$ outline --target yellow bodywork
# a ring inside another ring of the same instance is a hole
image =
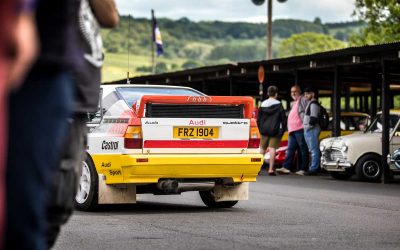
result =
[[[105,184],[135,184],[156,183],[161,179],[167,178],[174,179],[191,179],[212,178],[231,179],[234,183],[247,182],[255,182],[257,176],[262,164],[262,154],[217,154],[213,155],[209,154],[190,154],[184,155],[180,154],[156,155],[116,155],[104,154],[102,155],[91,155],[95,165],[98,174],[102,174],[106,177]]]

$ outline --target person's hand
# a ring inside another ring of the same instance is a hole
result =
[[[22,83],[36,58],[38,51],[38,43],[37,32],[35,23],[34,14],[29,12],[24,12],[18,17],[16,25],[12,35],[12,37],[15,47],[15,55],[10,61],[9,66],[8,85],[8,89],[11,91],[18,89]]]
[[[97,20],[102,28],[112,28],[116,27],[119,21],[119,17],[115,1],[113,0],[89,0],[90,5],[94,13]]]

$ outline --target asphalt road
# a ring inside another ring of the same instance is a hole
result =
[[[400,249],[400,180],[392,184],[368,183],[353,181],[336,181],[327,176],[267,176],[263,173],[258,178],[257,183],[250,184],[250,201],[240,201],[233,209],[208,209],[202,203],[197,193],[191,192],[178,196],[160,196],[146,195],[141,197],[142,201],[138,204],[126,206],[107,206],[96,212],[76,212],[64,228],[54,249],[226,249]]]

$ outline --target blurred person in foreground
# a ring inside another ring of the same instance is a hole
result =
[[[275,86],[269,86],[267,91],[269,98],[261,103],[261,106],[257,118],[257,122],[259,130],[261,135],[260,148],[260,153],[265,155],[267,147],[270,154],[269,166],[268,175],[275,175],[274,165],[275,159],[275,153],[277,148],[278,150],[281,140],[282,136],[286,129],[286,121],[287,123],[285,112],[281,102],[277,100],[278,94],[278,88]]]
[[[70,72],[74,64],[78,61],[74,28],[78,26],[75,22],[78,14],[79,0],[38,0],[32,2],[30,6],[35,12],[35,19],[39,44],[38,56],[27,76],[22,82],[21,87],[9,96],[9,129],[6,186],[7,215],[5,249],[46,249],[45,233],[46,229],[46,211],[48,199],[48,192],[55,170],[56,163],[60,156],[62,142],[65,137],[68,127],[67,119],[71,114],[73,91],[73,84]],[[29,37],[30,31],[26,31],[22,33],[25,42],[32,42]]]
[[[37,51],[36,31],[34,23],[34,1],[6,0],[0,1],[0,24],[2,32],[0,32],[0,249],[4,248],[4,230],[6,202],[5,197],[5,181],[6,167],[7,139],[8,133],[7,129],[8,123],[8,96],[9,92],[17,88],[26,74],[35,58]]]
[[[301,94],[301,88],[297,85],[291,86],[291,96],[294,101],[288,116],[288,120],[287,124],[288,128],[288,146],[285,157],[285,160],[282,167],[277,169],[277,172],[283,174],[289,174],[292,165],[296,150],[298,149],[300,159],[300,165],[299,170],[295,173],[300,175],[304,174],[307,168],[308,160],[308,151],[306,143],[304,137],[304,130],[303,121],[305,109],[307,105],[307,101],[305,99]]]
[[[68,221],[73,212],[74,206],[74,201],[82,169],[82,163],[85,159],[87,142],[87,128],[86,124],[89,113],[97,113],[98,107],[101,79],[101,67],[103,63],[103,51],[102,40],[100,34],[100,27],[105,28],[113,28],[119,23],[119,17],[114,0],[81,0],[78,19],[79,26],[78,33],[81,60],[82,64],[74,70],[72,75],[75,86],[75,92],[73,113],[69,120],[70,124],[68,137],[64,143],[62,155],[58,170],[53,181],[48,208],[47,219],[48,226],[47,231],[47,247],[50,248],[54,245],[59,234],[61,226]]]

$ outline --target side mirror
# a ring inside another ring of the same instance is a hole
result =
[[[132,109],[136,114],[137,112],[137,101],[135,101],[132,105]]]

